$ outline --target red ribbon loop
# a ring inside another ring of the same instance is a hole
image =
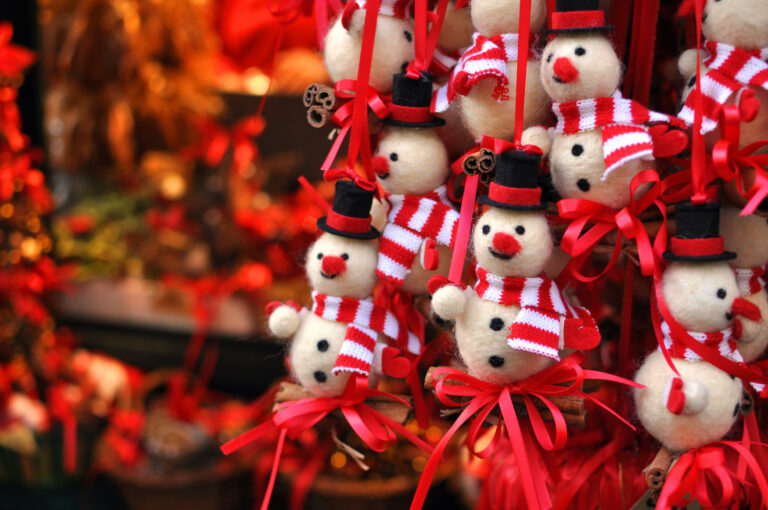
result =
[[[667,244],[667,225],[666,208],[660,197],[662,186],[656,170],[644,170],[632,179],[630,189],[630,205],[618,211],[599,203],[583,199],[564,199],[558,202],[559,218],[571,221],[564,234],[561,243],[561,248],[574,258],[568,266],[572,275],[578,280],[584,282],[592,282],[602,277],[615,265],[622,251],[624,238],[634,240],[638,251],[638,257],[642,274],[649,276],[659,271],[662,256]],[[579,271],[599,242],[615,230],[616,240],[610,260],[597,276],[586,276]],[[662,215],[662,225],[652,244],[650,238],[639,216],[654,205]],[[652,185],[641,198],[637,198],[638,188],[648,184]],[[592,227],[585,231],[586,227],[591,223]]]

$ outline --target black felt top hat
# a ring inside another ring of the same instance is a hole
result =
[[[587,32],[608,31],[613,29],[613,27],[605,24],[605,13],[599,7],[599,0],[556,0],[556,12],[552,13],[550,33],[570,33]]]
[[[719,232],[720,203],[708,203],[697,205],[687,201],[675,205],[675,217],[677,232],[670,240],[669,250],[663,254],[667,260],[679,261],[708,262],[734,259],[737,255],[724,249],[724,241]]]
[[[431,75],[423,72],[418,79],[413,79],[403,73],[393,75],[393,84],[392,103],[390,107],[391,113],[383,122],[389,125],[420,128],[441,126],[445,124],[444,119],[431,115],[430,108],[433,92]]]
[[[327,216],[322,217],[317,220],[318,229],[340,236],[355,239],[374,239],[380,235],[377,229],[371,226],[370,210],[374,196],[374,191],[361,188],[353,182],[339,179],[336,183],[333,205]]]
[[[509,150],[496,155],[494,180],[489,187],[488,194],[479,198],[481,203],[494,207],[512,210],[542,210],[546,208],[542,201],[542,191],[539,185],[539,171],[541,160],[541,155],[529,153],[521,150]]]

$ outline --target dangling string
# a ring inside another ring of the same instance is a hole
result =
[[[461,280],[467,250],[479,180],[479,174],[467,176],[465,183],[455,244],[448,276],[451,281],[458,284]],[[522,0],[520,6],[520,24],[515,105],[515,145],[520,145],[523,131],[524,108],[527,62],[529,53],[530,35],[531,0]]]
[[[707,184],[706,171],[706,159],[704,138],[701,132],[703,120],[703,93],[701,89],[701,62],[702,40],[702,20],[704,0],[695,0],[695,14],[697,51],[696,66],[696,90],[694,120],[692,139],[692,163],[691,174],[693,189],[693,194],[690,201],[695,204],[705,204],[707,200],[706,188]]]

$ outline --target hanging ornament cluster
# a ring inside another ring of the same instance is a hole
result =
[[[311,428],[334,437],[336,447],[360,460],[364,455],[336,437],[342,426],[374,453],[406,440],[426,454],[410,509],[421,509],[441,463],[451,449],[464,449],[485,463],[477,508],[584,509],[646,505],[669,509],[697,501],[705,508],[759,507],[768,501],[765,454],[759,415],[768,382],[763,356],[768,340],[765,270],[768,259],[768,224],[765,220],[768,74],[768,6],[763,0],[685,0],[679,7],[678,24],[688,24],[688,40],[697,47],[680,55],[678,68],[686,81],[678,112],[657,112],[648,106],[660,2],[613,2],[610,19],[595,0],[435,0],[349,0],[326,30],[323,56],[333,84],[312,84],[303,97],[311,126],[332,128],[330,154],[320,165],[326,181],[336,181],[336,195],[317,225],[322,233],[307,252],[305,269],[313,295],[311,307],[290,301],[268,305],[269,327],[275,337],[291,340],[288,357],[293,379],[277,393],[271,418],[221,448],[227,454],[263,437],[279,437],[262,509],[268,508],[282,449]],[[297,4],[294,12],[323,12],[325,21],[331,2]],[[623,289],[623,304],[602,301],[610,285]],[[610,315],[619,316],[618,332],[609,332]],[[443,434],[426,434],[437,423]]]

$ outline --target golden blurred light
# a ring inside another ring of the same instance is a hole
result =
[[[25,259],[31,260],[35,260],[39,257],[41,249],[36,239],[35,238],[27,237],[22,242],[20,246],[20,250],[22,255]]]
[[[254,68],[245,71],[245,80],[244,78],[245,87],[249,93],[256,95],[262,95],[266,94],[269,88],[270,82],[269,76]]]
[[[341,469],[345,466],[347,462],[347,458],[345,454],[339,451],[337,451],[331,455],[330,462],[333,467],[337,469]]]
[[[426,458],[422,456],[417,456],[419,457],[415,457],[412,461],[412,468],[417,472],[423,472],[425,468],[427,463],[427,459]]]
[[[182,176],[178,174],[170,174],[162,178],[160,189],[161,187],[161,192],[164,198],[174,200],[182,197],[186,192],[186,182]]]
[[[441,440],[443,435],[442,431],[439,427],[435,426],[431,426],[426,430],[425,435],[426,439],[431,443],[437,443]]]
[[[27,220],[27,229],[32,233],[36,233],[40,230],[41,224],[41,223],[38,217],[34,216]]]
[[[10,203],[4,203],[0,208],[0,216],[4,217],[5,218],[9,218],[13,215],[14,209],[13,205]]]
[[[21,258],[21,254],[19,250],[11,250],[8,255],[8,261],[12,264],[17,264],[20,262]]]

